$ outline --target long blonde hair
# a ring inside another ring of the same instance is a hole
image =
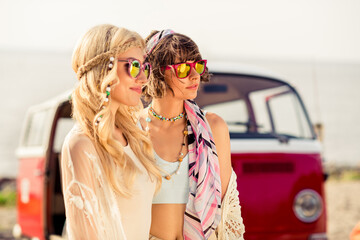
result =
[[[153,149],[150,141],[146,134],[135,124],[138,120],[138,113],[141,108],[141,104],[135,107],[133,107],[121,104],[114,117],[113,117],[109,107],[103,107],[106,96],[106,89],[109,85],[112,88],[121,81],[118,77],[117,72],[117,61],[112,62],[113,67],[109,69],[110,57],[114,57],[116,59],[118,55],[134,47],[145,48],[144,40],[135,32],[122,28],[111,25],[100,25],[92,28],[88,31],[78,43],[74,50],[72,58],[72,66],[78,77],[79,83],[72,95],[73,118],[77,121],[83,131],[92,141],[99,155],[101,163],[108,180],[114,191],[125,197],[131,197],[131,188],[136,175],[139,171],[132,159],[125,153],[123,147],[120,142],[114,139],[113,134],[115,125],[121,130],[135,154],[146,169],[150,177],[157,180],[157,190],[161,182],[161,176],[153,155]],[[122,170],[122,179],[120,182],[115,170],[115,166],[119,166]],[[111,105],[111,94],[108,101]],[[98,117],[102,120],[97,124]]]

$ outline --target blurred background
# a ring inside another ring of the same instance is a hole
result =
[[[204,58],[210,61],[228,61],[257,66],[280,75],[297,89],[302,97],[314,123],[322,123],[324,128],[323,148],[326,165],[331,168],[340,168],[355,169],[360,167],[360,96],[358,92],[360,85],[360,0],[305,0],[297,1],[275,0],[193,1],[189,0],[175,1],[156,0],[120,1],[69,1],[40,0],[24,1],[0,0],[0,80],[1,92],[0,113],[0,178],[16,178],[18,164],[15,153],[19,140],[20,133],[26,111],[30,106],[40,103],[73,87],[77,81],[71,66],[72,50],[79,38],[91,27],[98,24],[109,23],[136,31],[145,38],[154,28],[158,30],[169,28],[189,36],[197,43]],[[352,219],[347,228],[356,223]],[[353,190],[360,190],[357,184]]]

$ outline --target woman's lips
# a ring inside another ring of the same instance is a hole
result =
[[[193,84],[195,85],[192,85],[188,87],[185,88],[192,90],[196,90],[198,88],[198,84]]]
[[[139,94],[143,93],[142,92],[142,91],[141,87],[134,87],[130,88],[130,89],[138,93]]]

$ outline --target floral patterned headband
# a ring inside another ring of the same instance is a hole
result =
[[[170,35],[176,33],[172,30],[170,29],[167,29],[160,31],[150,38],[147,44],[146,51],[147,55],[151,54],[151,53],[156,46],[160,41],[163,38],[168,35]]]

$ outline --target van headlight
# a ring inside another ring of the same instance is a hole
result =
[[[293,210],[295,214],[298,219],[304,222],[309,223],[316,221],[320,216],[323,210],[322,198],[321,197],[317,192],[311,189],[304,189],[297,194],[294,200],[293,209]]]

